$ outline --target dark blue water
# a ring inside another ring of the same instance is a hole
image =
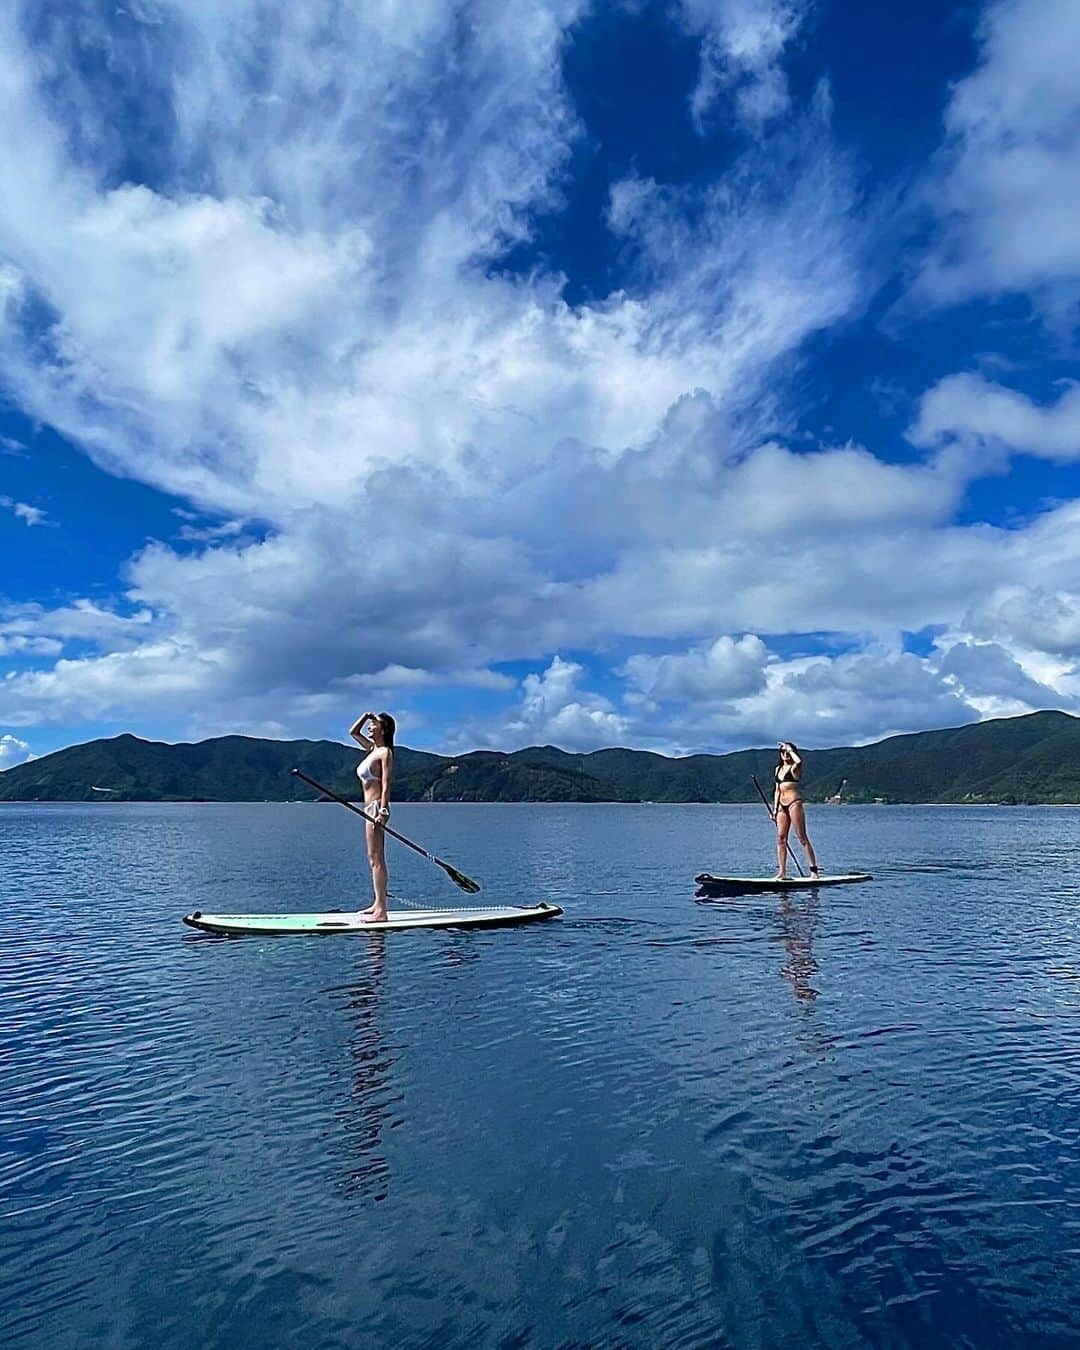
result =
[[[399,806],[394,823],[484,882],[483,902],[556,900],[567,917],[519,929],[271,939],[206,937],[180,926],[184,911],[319,909],[366,899],[360,839],[349,814],[328,806],[9,806],[0,807],[0,1341],[10,1346],[954,1346],[1077,1345],[1080,1317],[1080,811],[818,807],[809,820],[826,870],[872,869],[874,884],[776,898],[695,901],[694,873],[769,869],[769,824],[759,807]],[[391,889],[418,902],[465,903],[439,870],[395,846]]]

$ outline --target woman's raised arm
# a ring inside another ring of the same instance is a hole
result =
[[[370,752],[374,747],[372,741],[362,733],[361,728],[375,715],[368,710],[357,719],[349,730],[349,734],[366,752]]]

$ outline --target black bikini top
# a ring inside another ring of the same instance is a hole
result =
[[[790,783],[794,783],[798,781],[794,770],[789,768],[782,774],[779,765],[775,772],[775,778],[778,785],[782,785]]]

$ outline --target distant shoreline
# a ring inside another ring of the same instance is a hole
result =
[[[867,746],[804,750],[803,792],[815,813],[820,807],[867,805],[1080,805],[1080,719],[1056,710],[989,721],[956,728],[895,736]],[[0,801],[254,803],[314,798],[314,794],[300,791],[291,770],[300,767],[310,782],[351,799],[358,795],[356,751],[335,741],[275,741],[237,735],[179,744],[145,741],[128,733],[63,749],[0,772]],[[507,804],[758,805],[751,779],[772,786],[776,747],[677,757],[616,747],[579,753],[544,744],[510,752],[476,751],[449,757],[401,746],[396,748],[393,797],[399,803]]]

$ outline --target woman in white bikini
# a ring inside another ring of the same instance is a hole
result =
[[[793,823],[810,866],[811,878],[819,875],[816,856],[806,831],[804,807],[799,788],[803,762],[794,744],[782,741],[779,745],[779,759],[774,775],[774,792],[773,813],[777,828],[777,855],[778,869],[775,879],[780,880],[787,878],[788,834]]]
[[[390,795],[393,772],[393,750],[396,720],[387,712],[378,714],[368,711],[356,720],[348,733],[367,753],[356,771],[364,790],[364,811],[374,821],[387,822],[390,814]],[[362,921],[383,922],[387,917],[387,898],[388,876],[385,858],[385,832],[372,823],[365,826],[368,859],[372,876],[374,901],[361,915]]]

